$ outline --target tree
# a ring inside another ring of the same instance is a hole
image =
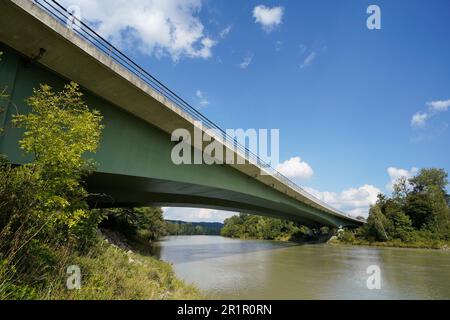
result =
[[[407,201],[405,207],[405,213],[411,218],[412,224],[415,229],[420,229],[425,226],[431,221],[433,214],[433,209],[431,205],[430,200],[427,194],[423,193],[412,193],[407,197]]]
[[[242,237],[242,228],[243,228],[241,216],[232,216],[224,221],[224,226],[221,231],[221,235],[225,237],[236,238]]]
[[[427,191],[430,187],[435,186],[445,194],[445,189],[448,184],[448,175],[444,169],[431,168],[429,169],[421,169],[419,174],[409,180],[410,184],[413,186],[414,192],[420,192]]]
[[[400,177],[397,181],[393,186],[393,195],[392,199],[402,205],[404,205],[407,197],[411,189],[409,181],[404,177]]]
[[[128,237],[133,237],[139,234],[148,240],[153,241],[163,236],[168,232],[166,224],[163,217],[163,211],[159,208],[148,207],[134,208],[116,208],[103,210],[103,214],[107,217],[100,226],[118,232],[119,232]]]
[[[393,238],[399,239],[403,241],[411,241],[414,230],[412,226],[412,223],[409,217],[400,210],[390,214],[392,220],[393,226],[392,234]]]
[[[427,230],[439,238],[449,237],[450,224],[450,217],[448,201],[448,196],[446,193],[446,187],[448,184],[448,174],[442,169],[431,168],[421,170],[418,175],[410,179],[410,183],[413,187],[413,191],[408,196],[405,208],[406,213],[410,216],[414,227],[418,229],[422,229]]]
[[[386,195],[378,194],[378,199],[376,203],[379,207],[382,213],[389,219],[391,219],[393,214],[403,210],[402,209],[403,204],[406,200],[406,196],[405,195],[405,199],[400,200],[394,195],[392,199],[385,196]]]
[[[427,228],[441,238],[450,239],[450,210],[445,196],[440,189],[436,186],[429,186],[428,189],[428,195],[430,203],[430,207],[432,208],[432,214],[427,223]]]
[[[91,111],[82,100],[82,95],[75,82],[65,86],[63,91],[57,93],[47,86],[42,86],[27,100],[32,113],[15,116],[13,120],[16,125],[24,130],[20,145],[23,150],[33,156],[33,161],[25,165],[16,167],[7,162],[0,163],[0,275],[15,283],[15,279],[19,279],[19,286],[23,283],[42,283],[46,281],[42,276],[48,269],[57,268],[57,251],[64,247],[69,250],[83,251],[95,242],[97,226],[101,218],[95,211],[90,211],[86,202],[87,193],[83,187],[83,179],[93,167],[92,162],[84,159],[83,155],[87,152],[96,152],[102,129],[100,114],[96,111]]]
[[[378,241],[385,241],[389,240],[389,237],[387,231],[390,227],[390,222],[382,212],[380,207],[377,205],[373,205],[370,210],[366,225],[364,227],[364,232],[367,238],[371,240]]]
[[[161,208],[143,207],[145,208],[136,208],[135,211],[139,217],[138,228],[141,230],[143,230],[147,238],[152,241],[156,240],[162,236],[166,234],[167,230],[166,229],[166,225],[163,216],[163,212]]]
[[[17,126],[24,129],[23,137],[19,146],[28,153],[33,155],[34,161],[21,167],[14,167],[7,163],[1,165],[2,179],[0,186],[1,210],[0,227],[3,244],[7,247],[11,244],[22,243],[21,247],[40,235],[44,238],[48,237],[57,241],[63,241],[78,232],[83,232],[75,237],[81,239],[87,235],[88,226],[96,223],[98,217],[90,213],[86,201],[87,194],[82,185],[82,179],[92,167],[90,162],[82,157],[87,151],[95,152],[98,145],[102,128],[100,123],[102,118],[97,111],[90,111],[83,101],[77,84],[73,83],[65,86],[63,91],[56,93],[48,86],[43,86],[38,90],[34,90],[33,95],[27,100],[32,113],[15,116],[13,120]],[[16,251],[10,246],[9,250]]]
[[[88,212],[85,200],[88,195],[82,185],[82,180],[94,167],[93,162],[83,158],[84,153],[96,151],[99,143],[103,126],[101,125],[102,117],[96,109],[91,111],[82,99],[83,95],[76,83],[71,82],[60,92],[54,92],[49,85],[41,85],[40,89],[34,90],[32,95],[27,102],[33,112],[14,116],[13,122],[17,127],[25,129],[23,137],[19,142],[20,147],[25,151],[33,156],[34,160],[29,166],[36,176],[37,180],[40,184],[40,205],[37,209],[38,214],[45,215],[49,223],[63,222],[69,229],[88,216]]]
[[[293,222],[284,220],[241,213],[240,215],[231,217],[231,218],[225,220],[224,225],[221,231],[221,235],[227,237],[248,239],[275,240],[300,239],[303,234],[298,226]]]

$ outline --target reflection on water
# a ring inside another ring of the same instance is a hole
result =
[[[160,258],[173,264],[177,275],[187,281],[195,284],[214,298],[229,299],[450,299],[450,253],[441,251],[407,249],[322,245],[298,245],[289,243],[262,241],[244,241],[211,236],[180,236],[164,238],[155,248],[155,252]],[[382,290],[369,290],[365,284],[369,275],[365,272],[370,265],[379,265],[382,272]]]

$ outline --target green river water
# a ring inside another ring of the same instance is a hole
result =
[[[450,299],[450,252],[429,250],[365,247],[321,244],[317,245],[300,245],[282,242],[237,240],[214,236],[179,236],[165,238],[156,245],[156,253],[163,260],[173,264],[176,274],[187,282],[194,284],[205,292],[210,298],[227,299]],[[381,289],[369,289],[366,282],[370,276],[367,272],[369,266],[379,266]]]

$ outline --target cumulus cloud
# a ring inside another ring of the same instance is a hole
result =
[[[307,179],[311,178],[314,174],[314,172],[310,165],[302,160],[300,157],[294,157],[278,165],[276,169],[278,171],[284,175],[289,178]]]
[[[312,51],[304,60],[300,67],[303,68],[310,66],[316,58],[317,57],[317,53],[314,51]]]
[[[253,60],[254,55],[252,53],[248,53],[244,58],[244,59],[240,64],[240,68],[243,69],[247,69],[252,62]]]
[[[164,218],[168,220],[179,220],[189,222],[222,222],[226,219],[236,214],[237,213],[217,210],[211,209],[187,208],[180,208],[166,207],[162,208],[164,213]]]
[[[366,184],[358,188],[350,188],[345,190],[340,193],[330,192],[322,192],[312,188],[305,188],[305,190],[317,198],[334,207],[355,216],[362,216],[367,218],[370,206],[376,203],[378,194],[382,191],[373,185]]]
[[[282,22],[283,17],[284,13],[284,8],[280,6],[271,8],[263,5],[257,5],[253,10],[253,15],[255,22],[261,24],[263,28],[266,32],[271,32],[275,27],[279,26]]]
[[[450,100],[447,100],[443,101],[436,101],[428,102],[427,104],[431,110],[438,111],[446,111],[449,109],[450,105]]]
[[[212,56],[212,49],[217,43],[206,35],[204,26],[198,16],[202,5],[202,0],[115,0],[103,1],[81,0],[61,0],[63,5],[75,5],[80,7],[82,19],[91,23],[99,33],[117,45],[125,47],[132,46],[132,49],[137,49],[144,53],[159,56],[169,55],[176,62],[182,57],[197,58],[208,58]]]
[[[409,179],[416,175],[419,171],[419,169],[415,167],[411,168],[410,170],[392,167],[388,167],[387,171],[390,178],[390,182],[386,185],[386,189],[391,192],[393,191],[393,186],[402,178]]]
[[[381,192],[381,190],[372,185],[365,184],[361,187],[357,188],[351,188],[343,191],[340,195],[340,200],[343,205],[347,207],[356,207],[354,208],[368,207],[373,204],[377,201],[377,197]]]

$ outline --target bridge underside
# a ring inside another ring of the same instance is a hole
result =
[[[298,209],[289,205],[268,200],[248,194],[201,185],[174,181],[100,173],[94,173],[88,180],[88,189],[93,195],[89,201],[92,207],[139,207],[144,206],[205,208],[248,213],[295,221],[310,226],[319,226],[323,224],[300,215]]]
[[[91,204],[99,207],[140,206],[151,205],[210,208],[263,215],[296,221],[311,227],[322,226],[353,226],[358,224],[347,218],[331,214],[308,205],[260,182],[230,166],[222,165],[175,165],[171,160],[171,151],[174,145],[169,134],[155,126],[129,113],[105,98],[96,95],[85,89],[85,100],[90,107],[99,110],[104,117],[104,130],[100,148],[96,154],[88,155],[98,163],[98,171],[88,178],[87,185],[90,192],[97,194],[90,199]],[[24,102],[40,84],[47,84],[59,91],[68,80],[37,63],[30,65],[25,58],[11,48],[0,43],[0,51],[4,52],[0,66],[0,88],[6,87],[11,100],[2,106],[5,110],[0,116],[0,127],[4,126],[5,132],[0,139],[0,153],[6,154],[14,164],[23,164],[32,160],[22,152],[18,146],[22,131],[12,126],[11,121],[13,114],[30,112],[29,108]]]

